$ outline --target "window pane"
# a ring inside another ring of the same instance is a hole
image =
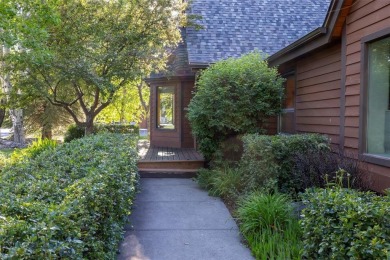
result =
[[[390,76],[389,72],[390,46],[390,38],[386,38],[369,44],[368,49],[368,94],[367,117],[367,152],[373,154],[384,156],[390,156],[390,121],[389,98],[389,88]]]
[[[174,122],[174,118],[175,98],[174,87],[158,87],[157,90],[157,127],[163,129],[174,129],[175,127]]]
[[[279,128],[278,128],[280,133],[291,133],[289,134],[295,133],[295,127],[294,123],[295,113],[295,75],[289,75],[291,76],[286,77],[284,93],[284,98],[282,107],[282,111],[279,116]]]

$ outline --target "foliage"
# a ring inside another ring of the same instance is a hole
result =
[[[106,132],[113,133],[130,134],[139,135],[139,126],[130,124],[97,124],[95,128],[95,133],[102,133]]]
[[[0,251],[2,259],[115,259],[117,246],[133,200],[137,178],[136,160],[137,162],[136,139],[131,136],[115,134],[104,134],[81,139],[59,146],[56,150],[51,149],[45,150],[33,159],[23,160],[6,167],[0,176],[1,193],[0,200]]]
[[[380,197],[372,193],[366,192],[361,192],[346,188],[342,188],[341,184],[343,180],[342,175],[337,185],[324,189],[310,189],[303,196],[303,200],[307,207],[303,212],[303,217],[301,221],[303,232],[303,239],[304,245],[303,256],[308,259],[390,259],[390,196]]]
[[[11,162],[15,163],[16,162],[23,160],[27,160],[34,159],[43,152],[47,152],[47,150],[49,150],[54,151],[54,150],[57,146],[57,142],[53,140],[47,139],[40,139],[32,143],[26,148],[22,149],[18,149],[13,152],[10,158]]]
[[[247,240],[253,253],[257,259],[300,259],[300,251],[302,244],[300,240],[301,234],[298,220],[293,215],[293,210],[290,201],[287,196],[279,193],[272,194],[258,193],[256,192],[249,195],[240,201],[237,213],[240,225],[240,229]]]
[[[67,130],[64,137],[64,142],[69,142],[75,139],[77,139],[81,138],[85,136],[85,129],[76,125],[70,125]]]
[[[211,180],[209,193],[214,196],[218,196],[223,198],[231,204],[234,204],[243,192],[245,188],[242,181],[242,176],[239,169],[227,166],[223,166],[213,171]]]
[[[10,155],[13,153],[13,149],[0,149],[0,171],[1,173],[1,169],[8,163]]]
[[[100,0],[92,1],[58,0],[40,1],[36,0],[22,1],[4,0],[0,5],[3,15],[0,20],[0,27],[3,31],[0,41],[11,48],[11,52],[6,58],[6,72],[12,72],[11,79],[14,86],[14,99],[28,102],[36,97],[48,99],[52,104],[63,108],[70,114],[77,125],[86,128],[86,134],[92,133],[94,120],[98,114],[112,102],[116,93],[129,83],[139,79],[154,70],[164,69],[170,51],[174,49],[181,39],[179,27],[192,23],[193,16],[185,16],[186,2],[173,0],[161,1],[140,0],[134,1],[110,1]],[[83,115],[77,116],[80,108]]]
[[[295,165],[294,157],[296,153],[308,151],[321,150],[329,150],[329,140],[324,136],[316,134],[283,135],[271,136],[252,134],[248,134],[243,137],[244,151],[240,164],[241,169],[247,183],[247,186],[253,189],[257,187],[266,187],[271,188],[276,182],[279,190],[284,193],[289,193],[295,197],[300,190],[300,175],[293,175],[294,163]]]
[[[341,151],[337,152],[326,149],[308,149],[296,153],[293,159],[294,163],[294,167],[291,178],[295,180],[296,188],[297,191],[303,191],[308,188],[313,187],[320,187],[325,188],[327,180],[334,180],[337,176],[337,172],[342,169],[348,172],[348,176],[344,176],[343,183],[343,187],[347,188],[348,187],[367,191],[370,183],[370,175],[364,162],[356,159],[351,155],[344,155]]]
[[[140,94],[147,99],[143,102],[149,103],[149,87],[142,85],[138,80],[123,86],[121,90],[115,93],[112,103],[100,113],[97,115],[96,120],[98,122],[110,123],[115,122],[125,123],[126,122],[140,122],[141,119],[145,117],[146,113],[149,112],[143,109],[142,103],[140,99]]]
[[[202,154],[211,159],[213,155],[218,149],[221,142],[232,136],[247,133],[260,132],[264,126],[264,120],[269,117],[275,115],[279,112],[283,81],[276,69],[268,67],[267,62],[263,60],[262,55],[256,51],[238,58],[232,58],[218,62],[202,72],[196,84],[196,92],[189,105],[188,118],[191,124],[193,134],[196,136]]]

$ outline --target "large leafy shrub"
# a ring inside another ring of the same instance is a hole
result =
[[[130,124],[95,124],[94,128],[94,132],[97,133],[102,133],[107,132],[112,133],[131,134],[139,135],[139,126]]]
[[[271,136],[254,134],[248,134],[243,137],[244,151],[240,164],[241,169],[246,181],[246,186],[251,190],[263,187],[272,188],[273,184],[277,183],[279,191],[291,194],[295,196],[298,192],[303,191],[300,176],[293,174],[295,163],[294,159],[296,154],[300,152],[324,150],[326,151],[330,150],[329,141],[325,136],[314,134],[284,135]]]
[[[240,134],[251,132],[260,132],[263,126],[264,119],[277,114],[280,110],[280,101],[282,90],[283,80],[279,75],[276,69],[268,67],[267,62],[263,60],[260,53],[255,52],[243,56],[240,58],[232,58],[218,62],[202,72],[196,84],[196,93],[189,105],[188,114],[188,118],[191,124],[193,134],[195,135],[199,144],[199,148],[206,157],[210,159],[219,148],[220,143],[229,137]]]
[[[301,223],[303,230],[303,239],[304,245],[303,256],[307,259],[390,259],[390,197],[380,197],[374,194],[366,192],[361,192],[354,190],[337,186],[325,189],[313,189],[309,190],[303,195],[304,201],[307,207],[303,212],[303,216]]]
[[[55,149],[48,149],[38,154],[32,159],[25,159],[6,166],[0,175],[0,259],[115,259],[118,243],[121,238],[123,227],[126,221],[135,192],[135,186],[137,181],[136,164],[137,158],[135,137],[115,134],[103,134],[80,139],[60,146]]]
[[[301,234],[298,219],[294,216],[291,202],[287,196],[279,193],[269,194],[255,192],[247,196],[239,202],[239,207],[237,211],[238,218],[240,225],[240,229],[247,240],[252,251],[256,259],[300,259],[300,251],[302,247],[301,238]]]

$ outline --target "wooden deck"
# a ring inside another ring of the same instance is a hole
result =
[[[184,148],[153,147],[149,147],[149,143],[143,140],[138,143],[139,157],[138,168],[141,173],[149,172],[158,173],[183,173],[196,172],[200,168],[204,167],[204,160],[203,156],[194,149]]]

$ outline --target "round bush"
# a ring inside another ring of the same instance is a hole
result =
[[[70,125],[65,134],[64,141],[65,142],[69,142],[75,139],[77,139],[81,138],[85,136],[85,129],[77,126],[78,125]]]
[[[196,93],[189,105],[188,118],[191,124],[193,134],[195,135],[199,144],[199,148],[206,158],[211,159],[213,155],[218,149],[220,144],[229,137],[245,133],[261,132],[265,127],[265,123],[266,119],[277,114],[280,110],[281,96],[284,79],[280,76],[275,68],[269,68],[267,62],[262,59],[262,55],[257,52],[253,52],[238,58],[231,58],[217,63],[202,72],[196,84]]]

